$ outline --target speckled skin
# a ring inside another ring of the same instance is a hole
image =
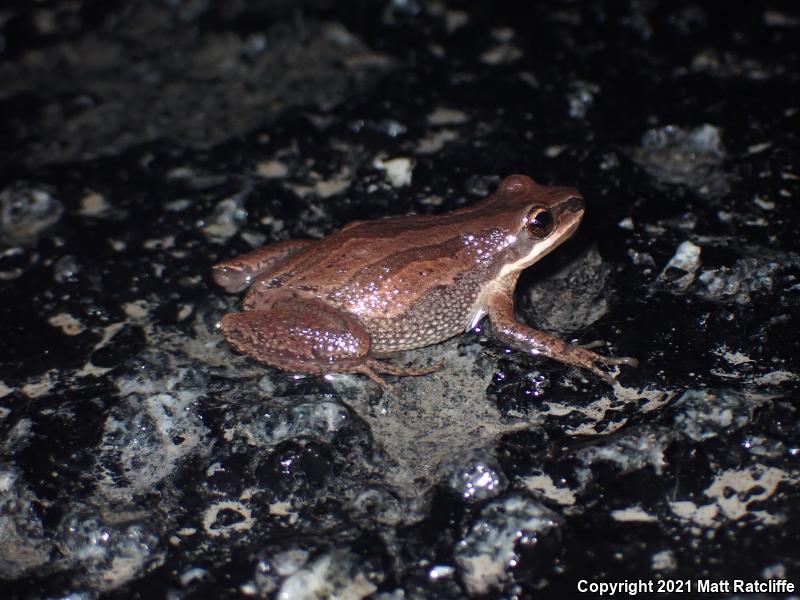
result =
[[[224,315],[220,329],[233,346],[259,361],[286,369],[309,373],[360,372],[385,385],[377,373],[416,375],[430,371],[397,368],[378,359],[397,351],[421,347],[445,340],[473,326],[488,313],[498,336],[515,346],[587,368],[608,379],[608,375],[596,367],[595,362],[619,363],[630,359],[609,359],[515,322],[512,296],[519,273],[570,237],[583,217],[584,205],[578,191],[571,188],[541,186],[522,174],[507,177],[493,195],[471,206],[438,216],[404,216],[350,224],[321,241],[293,240],[262,248],[237,259],[214,265],[214,280],[231,293],[251,286],[243,302],[244,312]],[[529,230],[530,220],[544,211],[551,225],[547,233]]]

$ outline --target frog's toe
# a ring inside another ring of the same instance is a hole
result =
[[[444,369],[444,363],[439,363],[425,367],[405,367],[393,365],[389,363],[375,359],[370,359],[366,362],[368,367],[379,373],[401,376],[420,376],[430,374]]]
[[[604,380],[608,384],[613,386],[616,382],[615,378],[609,373],[605,371],[594,365],[593,365],[591,369],[592,373]]]
[[[405,369],[407,375],[414,376],[419,376],[431,374],[443,370],[446,366],[444,362],[439,362],[432,365],[427,366],[411,367]]]
[[[360,365],[354,368],[353,371],[367,376],[371,380],[377,384],[389,395],[397,399],[400,397],[394,388],[369,365],[366,364]]]
[[[579,346],[576,350],[576,359],[573,364],[586,368],[605,381],[610,385],[614,385],[616,382],[615,378],[609,373],[601,368],[600,365],[607,366],[616,366],[620,365],[637,366],[638,362],[635,358],[629,357],[613,357],[602,355],[587,349],[586,346]]]
[[[638,360],[633,357],[615,357],[602,355],[592,352],[595,356],[594,360],[603,364],[610,365],[625,365],[634,367],[638,367]],[[605,346],[606,342],[602,340],[595,340],[586,344],[581,344],[580,347],[587,350],[592,350],[599,347]]]
[[[618,357],[608,356],[596,353],[593,349],[606,345],[606,342],[600,340],[596,340],[585,344],[580,344],[577,347],[588,352],[592,357],[593,362],[598,362],[609,365],[619,365],[638,366],[638,359],[631,357]]]
[[[602,347],[606,345],[606,342],[602,340],[595,340],[585,344],[581,344],[580,347],[591,350],[597,348]]]
[[[613,357],[598,355],[598,360],[604,364],[611,365],[626,365],[628,366],[637,367],[639,363],[638,359],[631,357]]]

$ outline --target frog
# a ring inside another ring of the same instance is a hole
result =
[[[224,313],[217,327],[233,347],[258,362],[295,373],[318,375],[330,373],[362,373],[391,393],[384,376],[422,376],[442,367],[399,366],[388,360],[402,352],[432,345],[473,329],[487,316],[498,341],[533,356],[540,356],[585,369],[612,385],[616,380],[602,366],[637,365],[635,358],[606,356],[593,351],[591,345],[577,345],[518,321],[513,297],[520,274],[573,236],[585,213],[585,201],[576,188],[542,185],[524,174],[506,176],[491,195],[477,202],[442,214],[398,216],[352,222],[323,239],[291,239],[271,244],[212,266],[212,279],[229,294],[247,290],[240,312]]]

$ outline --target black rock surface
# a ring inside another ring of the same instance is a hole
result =
[[[576,598],[578,582],[683,582],[788,580],[800,586],[800,260],[800,10],[791,2],[584,2],[538,4],[502,2],[172,2],[19,2],[0,9],[0,572],[1,598],[328,598],[347,599]],[[491,325],[402,357],[406,363],[446,365],[438,374],[392,381],[402,398],[392,398],[360,375],[300,376],[259,365],[233,352],[217,330],[218,320],[241,300],[214,287],[208,267],[271,241],[327,235],[351,220],[409,213],[435,214],[474,202],[491,192],[501,177],[518,171],[547,184],[575,185],[586,198],[588,213],[575,239],[525,273],[517,290],[520,318],[581,344],[604,339],[603,353],[638,356],[639,368],[622,367],[613,386],[576,369],[508,349],[491,337]]]

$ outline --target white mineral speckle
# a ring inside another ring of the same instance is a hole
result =
[[[210,240],[218,242],[223,242],[230,238],[237,233],[239,229],[247,220],[247,212],[244,206],[244,194],[239,195],[221,200],[217,204],[212,212],[208,217],[206,222],[202,227],[202,231]]]
[[[203,515],[202,522],[205,533],[213,537],[225,537],[237,532],[242,532],[250,530],[255,522],[250,509],[242,503],[237,501],[220,501],[208,507]],[[235,522],[224,524],[218,524],[217,519],[222,511],[235,513],[241,518]]]
[[[48,318],[48,323],[54,327],[60,328],[65,335],[72,336],[79,334],[85,329],[82,323],[78,319],[67,313],[59,313]]]
[[[284,580],[276,596],[276,600],[320,600],[338,598],[344,600],[360,600],[373,594],[378,589],[366,576],[354,566],[355,557],[345,551],[335,551],[322,556]]]
[[[800,380],[800,376],[796,373],[783,370],[777,370],[755,376],[751,378],[751,382],[757,386],[777,386],[787,382],[791,382]]]
[[[385,177],[393,187],[402,187],[411,184],[414,163],[412,159],[403,157],[398,158],[388,159],[384,160],[376,158],[373,162],[373,167],[385,172]]]
[[[299,197],[304,198],[311,196],[324,199],[339,193],[347,189],[352,183],[349,170],[345,169],[340,173],[329,179],[325,180],[317,180],[311,185],[307,185],[291,183],[285,183],[286,187]]]
[[[633,230],[634,228],[634,223],[631,217],[625,217],[625,218],[620,221],[619,221],[618,225],[621,229],[628,230]]]
[[[436,565],[429,570],[428,575],[430,579],[434,580],[438,580],[450,577],[454,574],[455,570],[454,567],[447,565]]]
[[[695,275],[700,265],[700,260],[701,248],[688,240],[681,243],[678,247],[675,253],[659,276],[659,281],[664,283],[679,290],[685,290],[691,285],[695,278]],[[672,268],[684,274],[677,277],[669,275]]]
[[[652,568],[656,571],[673,571],[677,566],[677,560],[673,551],[671,550],[663,550],[652,555]]]
[[[511,44],[498,44],[482,53],[479,58],[481,62],[487,65],[495,65],[508,64],[514,62],[520,58],[523,54],[522,50]]]
[[[165,210],[172,212],[179,212],[189,208],[192,204],[191,200],[184,198],[180,198],[169,202],[165,205]]]
[[[130,317],[134,319],[143,319],[148,316],[150,307],[146,300],[141,299],[126,303],[123,306],[125,313]]]
[[[761,575],[765,579],[786,579],[786,567],[780,563],[775,564],[766,566],[762,571]]]
[[[451,129],[443,129],[430,132],[426,137],[418,141],[416,149],[417,153],[422,154],[431,154],[437,152],[448,143],[458,138],[458,133]]]
[[[615,380],[612,396],[603,395],[595,399],[590,403],[582,406],[567,402],[549,401],[540,416],[550,415],[561,416],[572,414],[576,411],[580,412],[585,418],[579,425],[566,427],[570,435],[593,435],[599,433],[596,429],[598,423],[604,421],[607,412],[619,406],[619,402],[627,403],[632,402],[639,403],[643,398],[648,401],[639,407],[639,413],[648,412],[659,409],[669,402],[675,396],[675,391],[659,389],[654,387],[640,388],[625,387]],[[608,423],[603,433],[607,434],[617,430],[626,424],[626,420],[621,420]]]
[[[178,321],[183,321],[189,317],[192,313],[195,307],[191,304],[180,304],[177,312],[176,317]]]
[[[208,576],[208,572],[206,569],[198,568],[191,568],[186,571],[180,575],[180,579],[181,585],[186,586],[196,581],[200,581]]]
[[[278,160],[269,160],[261,162],[256,165],[256,173],[258,176],[270,179],[279,178],[284,178],[288,175],[289,170],[286,164]]]
[[[756,195],[753,199],[754,203],[760,208],[764,210],[771,211],[776,207],[775,202],[771,201],[766,198]]]
[[[493,39],[498,42],[505,43],[510,42],[515,36],[515,31],[510,27],[494,27],[490,30],[490,34]]]
[[[715,504],[708,504],[700,506],[691,501],[673,501],[669,503],[671,511],[678,517],[685,521],[690,521],[702,527],[711,527],[715,525],[717,516],[719,512],[719,507]]]
[[[749,514],[766,524],[777,524],[783,520],[780,516],[771,514],[763,510],[755,510],[748,507],[751,502],[763,502],[774,493],[780,483],[790,479],[789,475],[781,469],[759,465],[754,465],[740,469],[725,471],[716,476],[704,493],[707,497],[716,503],[724,517],[731,520],[737,520]]]
[[[548,145],[543,152],[546,157],[551,158],[556,158],[568,148],[562,145]]]
[[[240,585],[239,590],[242,595],[250,597],[258,595],[258,589],[254,583],[251,580],[250,582],[246,582]]]
[[[277,502],[269,504],[269,514],[281,517],[288,517],[290,523],[296,521],[298,516],[296,512],[293,511],[291,503],[287,502]]]
[[[784,516],[771,514],[765,510],[751,508],[750,504],[764,501],[772,496],[781,482],[790,480],[791,476],[783,470],[758,464],[743,468],[727,470],[716,476],[704,493],[710,502],[700,506],[689,500],[669,502],[672,512],[682,520],[690,521],[701,527],[718,527],[727,521],[734,521],[748,516],[766,526],[781,524]]]
[[[738,351],[732,351],[726,346],[722,346],[714,349],[714,354],[720,356],[730,364],[735,366],[754,362],[754,360],[745,354]]]
[[[456,109],[441,107],[436,107],[427,117],[428,123],[435,126],[448,125],[452,125],[464,123],[468,120],[467,114],[462,111]]]
[[[92,217],[100,217],[105,215],[111,207],[103,195],[95,192],[91,192],[81,198],[79,214]]]
[[[51,390],[58,378],[58,372],[54,370],[49,370],[44,374],[29,381],[29,382],[22,386],[21,390],[30,398],[36,398],[45,395]]]
[[[314,185],[314,193],[320,198],[327,198],[342,192],[349,188],[352,182],[349,171],[346,170],[330,179],[317,181]]]
[[[650,513],[649,513],[639,506],[632,506],[624,509],[615,510],[611,512],[611,515],[614,520],[621,522],[658,522],[658,517]]]
[[[539,474],[524,477],[522,480],[524,486],[531,492],[535,494],[539,494],[548,500],[556,503],[560,505],[574,505],[576,501],[575,493],[567,487],[563,487],[557,486],[550,476],[546,474]]]

